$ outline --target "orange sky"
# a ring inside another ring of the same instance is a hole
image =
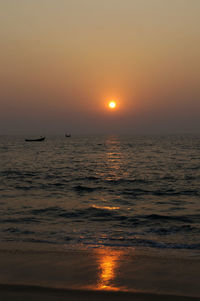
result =
[[[62,133],[69,130],[76,134],[101,133],[111,133],[181,132],[196,132],[200,127],[200,87],[199,83],[200,73],[200,62],[199,58],[200,48],[200,0],[170,0],[166,1],[156,0],[66,0],[24,0],[14,1],[0,0],[0,41],[1,45],[0,60],[1,65],[0,72],[0,134],[41,133],[49,134]],[[118,99],[118,109],[110,113],[104,104],[110,99]]]

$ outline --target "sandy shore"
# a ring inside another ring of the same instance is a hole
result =
[[[142,251],[141,249],[124,250],[109,248],[86,250],[66,250],[63,246],[56,250],[50,246],[46,249],[35,249],[29,245],[17,250],[16,246],[5,248],[0,250],[0,300],[4,301],[9,300],[38,300],[69,300],[113,300],[152,300],[200,300],[200,288],[199,284],[200,274],[200,263],[199,256],[187,256],[187,253],[182,252],[166,251],[158,254],[151,250]]]

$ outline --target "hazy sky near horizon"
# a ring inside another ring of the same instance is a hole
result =
[[[55,0],[0,0],[0,134],[61,134],[67,132],[78,134],[105,133],[157,133],[200,132],[200,0]],[[118,109],[112,112],[107,109],[106,104],[109,99],[116,99],[118,103]]]

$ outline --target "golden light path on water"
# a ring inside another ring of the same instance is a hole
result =
[[[120,271],[121,260],[124,255],[124,251],[117,249],[103,247],[97,248],[99,249],[94,249],[93,253],[97,266],[97,283],[86,288],[97,290],[112,290],[116,291],[121,290],[126,291],[127,289],[117,286],[117,279],[119,275]],[[110,136],[106,141],[106,150],[105,157],[102,158],[102,161],[106,168],[106,173],[99,173],[98,176],[104,177],[108,181],[115,181],[119,179],[123,176],[125,172],[123,168],[123,155],[120,149],[120,142],[118,138],[114,136]],[[112,210],[120,210],[120,207],[115,205],[107,205],[106,200],[102,200],[93,205],[92,203],[92,208],[114,211]]]
[[[115,281],[119,272],[120,261],[124,253],[124,252],[110,248],[101,248],[94,251],[96,258],[98,266],[98,279],[96,287],[93,289],[104,290],[121,290],[121,287],[117,287],[115,284]],[[110,137],[106,142],[107,151],[104,159],[106,163],[108,170],[108,175],[101,175],[106,176],[106,180],[115,180],[120,177],[121,155],[118,150],[117,146],[119,145],[119,140],[115,137]],[[118,206],[110,206],[93,204],[92,208],[97,208],[109,210],[118,210],[121,208]]]
[[[98,267],[99,272],[98,275],[98,281],[96,289],[103,290],[117,290],[121,289],[119,288],[114,285],[114,281],[116,278],[118,272],[119,264],[119,260],[121,259],[123,252],[119,251],[120,250],[103,249],[99,249],[97,250],[98,262],[99,266]]]
[[[121,149],[121,146],[120,141],[117,136],[112,136],[107,139],[106,138],[105,149],[106,150],[104,156],[102,156],[101,164],[104,168],[103,171],[97,171],[96,175],[105,178],[106,181],[115,181],[120,179],[120,178],[125,176],[126,172],[123,165],[124,160],[123,153]]]
[[[104,206],[92,205],[92,208],[100,209],[111,210],[117,210],[121,208],[117,206],[111,206],[113,207],[109,206]]]

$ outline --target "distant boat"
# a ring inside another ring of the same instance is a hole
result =
[[[39,137],[41,138],[33,139],[25,139],[26,142],[38,142],[46,140],[45,139],[45,137]]]
[[[67,133],[66,135],[65,133],[65,137],[71,137],[71,134]]]

